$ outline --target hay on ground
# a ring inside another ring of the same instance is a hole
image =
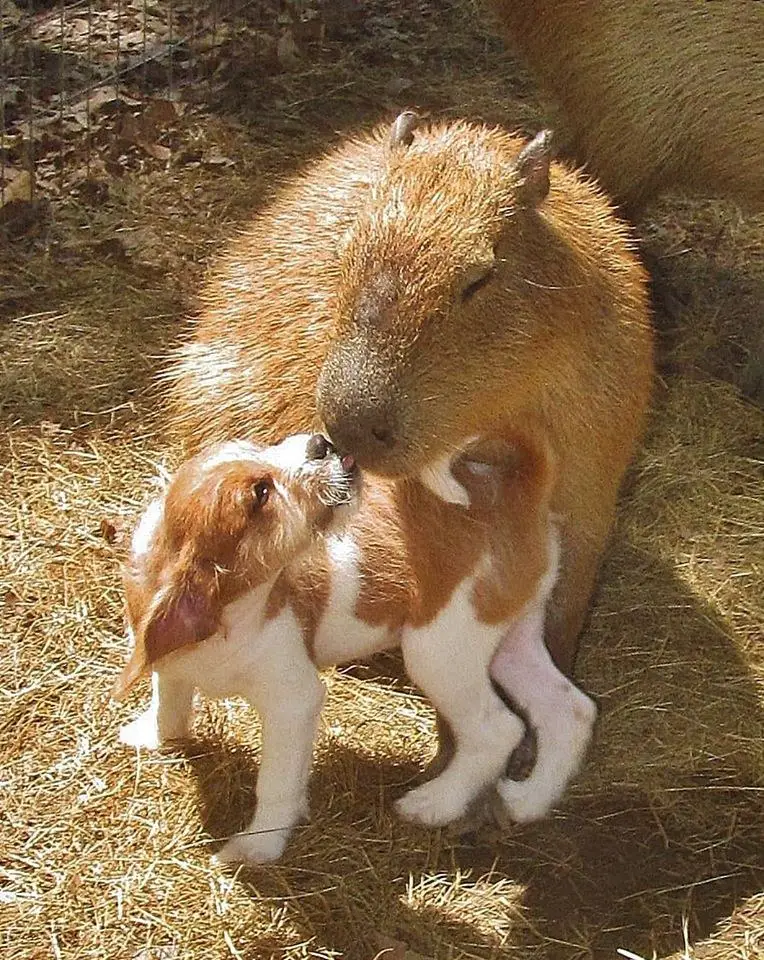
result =
[[[359,125],[402,103],[532,128],[541,117],[527,78],[476,20],[470,0],[367,5],[389,45],[363,31],[316,53],[301,69],[272,75],[256,99],[188,110],[174,135],[180,145],[203,141],[234,161],[211,166],[169,163],[108,184],[108,198],[90,206],[76,199],[58,205],[45,243],[29,239],[4,251],[0,289],[0,410],[5,428],[0,459],[1,740],[0,949],[9,960],[224,958],[374,958],[377,954],[557,960],[624,956],[708,960],[753,960],[764,955],[764,809],[762,413],[742,401],[735,383],[763,303],[762,224],[719,204],[667,200],[645,228],[677,296],[671,318],[661,317],[663,375],[645,448],[635,466],[582,649],[578,675],[602,706],[597,738],[584,770],[555,815],[546,823],[461,837],[413,828],[394,818],[392,803],[433,752],[433,712],[389,660],[328,675],[329,694],[311,789],[313,822],[299,830],[282,864],[234,873],[210,865],[209,853],[252,814],[259,745],[258,720],[238,702],[201,706],[195,740],[183,751],[138,756],[117,745],[117,730],[147,699],[144,687],[122,706],[108,701],[108,689],[126,653],[117,565],[121,539],[150,494],[153,476],[175,456],[166,439],[153,378],[193,302],[203,267],[225,237],[295,166]]]

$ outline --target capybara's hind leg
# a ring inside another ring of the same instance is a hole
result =
[[[547,648],[555,665],[565,676],[572,676],[582,631],[589,615],[601,558],[607,539],[614,510],[602,514],[601,532],[599,536],[593,531],[594,525],[588,518],[569,523],[561,538],[559,573],[547,606],[544,635]],[[582,529],[588,531],[585,536],[580,533]]]

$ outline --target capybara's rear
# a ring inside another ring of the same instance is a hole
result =
[[[266,443],[323,423],[336,443],[357,458],[361,466],[388,476],[433,478],[433,469],[472,437],[515,436],[519,455],[555,457],[557,478],[551,503],[562,535],[562,566],[549,622],[548,643],[559,664],[569,670],[604,542],[612,522],[617,490],[641,428],[652,381],[652,337],[644,276],[626,230],[595,185],[549,159],[549,137],[543,133],[530,144],[501,130],[460,122],[414,129],[415,121],[406,115],[393,126],[347,142],[294,179],[231,246],[206,287],[191,341],[182,349],[170,374],[175,420],[191,449],[221,438],[250,437]]]
[[[753,0],[485,0],[509,40],[560,112],[556,124],[571,153],[632,216],[662,191],[675,189],[729,197],[751,210],[764,210],[764,3]]]

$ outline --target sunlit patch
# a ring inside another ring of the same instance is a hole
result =
[[[418,933],[431,944],[448,943],[448,927],[460,931],[460,940],[464,940],[465,930],[469,931],[469,940],[487,948],[500,946],[517,939],[519,929],[528,926],[522,903],[526,887],[521,883],[491,872],[472,880],[472,871],[456,870],[452,872],[423,875],[416,879],[409,874],[406,892],[400,900],[416,917]]]

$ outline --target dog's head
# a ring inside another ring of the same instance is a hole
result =
[[[205,639],[216,631],[223,607],[242,594],[273,579],[346,511],[342,509],[355,501],[360,477],[352,458],[340,456],[322,435],[294,435],[275,447],[261,449],[248,442],[229,442],[205,451],[183,464],[170,482],[163,497],[150,506],[135,531],[130,559],[124,570],[128,623],[134,638],[133,654],[113,688],[113,696],[121,698],[148,666],[174,650]]]

